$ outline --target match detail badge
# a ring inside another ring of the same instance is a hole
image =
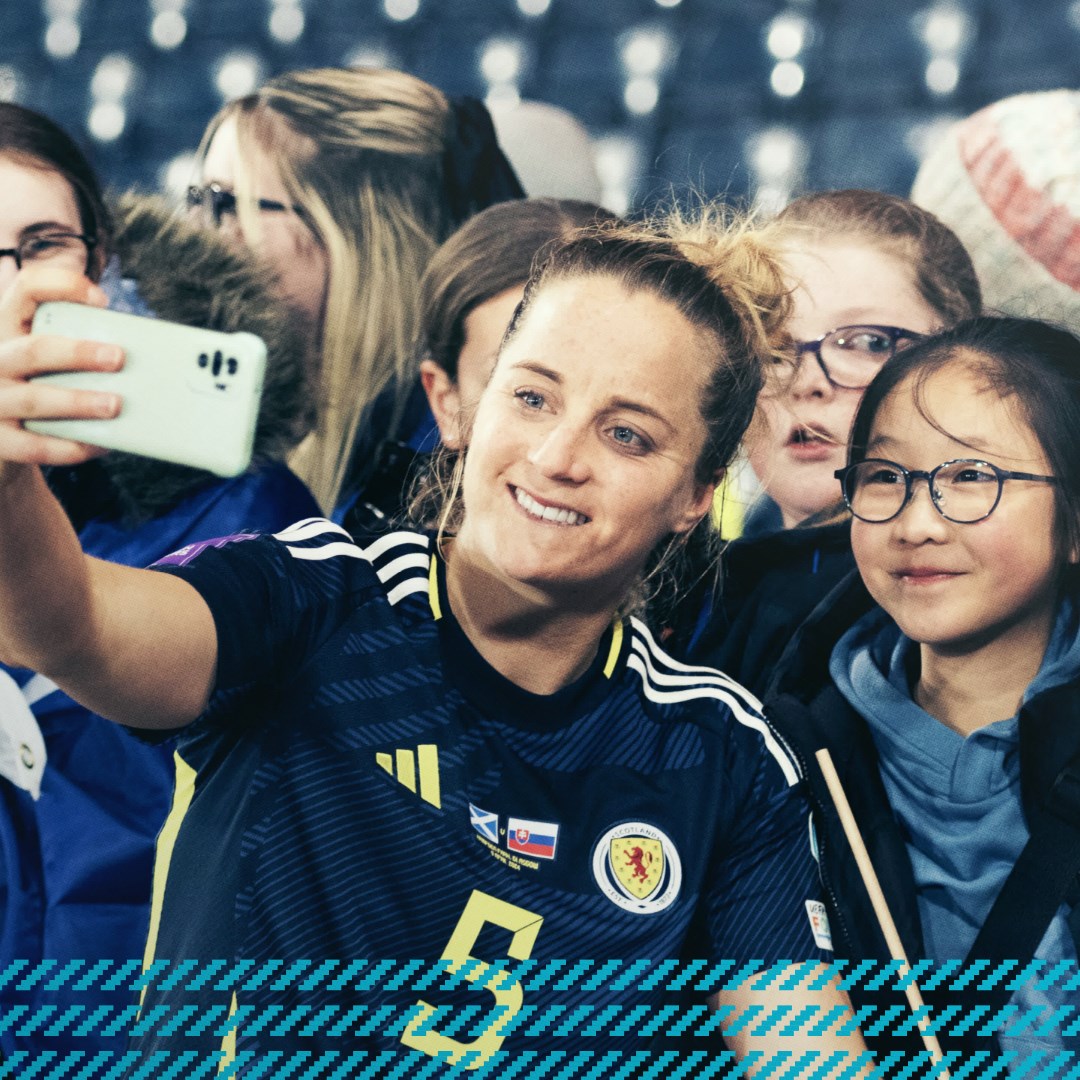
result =
[[[675,901],[681,886],[681,861],[673,843],[664,832],[643,822],[631,822],[611,828],[600,839],[593,851],[592,868],[594,878],[603,894],[623,909],[642,914],[651,914],[664,910]]]
[[[810,924],[817,947],[829,951],[833,951],[833,946],[830,926],[825,905],[819,901],[805,900],[805,906]]]

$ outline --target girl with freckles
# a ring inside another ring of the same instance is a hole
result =
[[[93,413],[116,404],[27,382],[42,366],[93,367],[101,361],[81,343],[18,337],[18,324],[44,297],[66,293],[62,279],[25,280],[4,306],[0,441],[0,656],[45,671],[102,714],[130,725],[179,730],[173,811],[160,840],[147,957],[279,960],[413,957],[451,962],[457,981],[267,980],[235,990],[217,983],[151,986],[142,1007],[193,1005],[235,1018],[225,1034],[211,1023],[182,1037],[149,1022],[137,1045],[145,1053],[182,1046],[220,1062],[256,1061],[273,1051],[336,1050],[372,1055],[402,1074],[438,1075],[439,1065],[498,1069],[531,1049],[627,1053],[645,1047],[649,1030],[597,1024],[534,1035],[526,1018],[595,1001],[590,992],[518,976],[518,962],[566,957],[739,959],[800,967],[801,978],[701,987],[700,999],[715,1008],[715,1052],[724,1038],[737,1056],[778,1050],[834,1052],[829,1068],[851,1076],[865,1047],[857,1031],[840,1033],[848,1002],[817,967],[830,956],[799,769],[748,693],[719,671],[675,663],[632,612],[645,572],[705,523],[715,488],[752,415],[764,360],[779,343],[787,288],[766,239],[749,231],[675,221],[667,227],[598,226],[555,247],[530,278],[454,464],[437,531],[408,528],[356,540],[325,519],[307,519],[273,536],[213,540],[144,572],[86,560],[31,461],[85,457],[88,448],[33,436],[16,422],[20,415]],[[750,1005],[836,1008],[821,1033],[738,1022]],[[284,1030],[252,1021],[270,1006],[327,1008],[335,1024]],[[605,984],[596,991],[605,1007],[659,1006],[664,994]],[[357,1009],[383,1007],[386,1022],[356,1021]]]
[[[1066,331],[1029,320],[982,317],[925,339],[893,358],[870,384],[856,417],[847,465],[835,474],[852,517],[851,540],[858,569],[800,628],[764,691],[766,714],[809,762],[819,747],[830,749],[910,957],[1076,961],[1074,893],[1080,815],[1070,797],[1080,753],[1080,611],[1077,594],[1080,547],[1080,341]],[[815,763],[807,770],[821,828],[823,880],[833,908],[838,953],[857,958],[889,956]],[[1022,981],[1001,999],[1035,1018],[1014,1031],[1000,1026],[993,1041],[973,1031],[958,1043],[942,1032],[943,1047],[1017,1050],[1021,1067],[1031,1053],[1076,1049],[1067,1021],[1053,1022],[1053,1009],[1080,1005],[1076,992]]]

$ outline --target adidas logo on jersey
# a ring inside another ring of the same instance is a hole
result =
[[[376,753],[376,764],[409,790],[420,795],[422,799],[437,808],[441,809],[441,799],[437,744],[419,744],[415,750],[400,748],[391,753],[382,752]]]

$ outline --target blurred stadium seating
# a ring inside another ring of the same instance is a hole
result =
[[[939,125],[1009,93],[1080,84],[1080,0],[477,0],[0,0],[0,96],[45,111],[79,136],[102,172],[115,186],[180,184],[205,122],[222,101],[289,67],[370,62],[400,66],[454,93],[474,94],[504,105],[520,97],[552,102],[578,115],[598,142],[607,200],[616,208],[643,207],[682,190],[779,201],[800,190],[846,185],[871,186],[906,194],[925,146]]]

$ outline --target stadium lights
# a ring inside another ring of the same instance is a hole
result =
[[[404,22],[410,20],[418,14],[420,5],[419,0],[383,0],[384,11],[388,18],[397,22]]]
[[[805,163],[807,152],[805,140],[792,129],[785,127],[770,127],[752,136],[747,141],[748,158],[757,178],[773,181],[792,177],[802,169]]]
[[[671,35],[664,30],[656,28],[638,28],[629,31],[620,37],[620,56],[623,67],[630,77],[655,76],[669,66],[675,51],[675,46]]]
[[[44,0],[42,7],[43,12],[48,20],[67,19],[77,20],[82,7],[82,0]]]
[[[480,73],[489,87],[484,101],[491,110],[512,108],[520,103],[519,79],[529,60],[526,44],[517,37],[491,38],[482,46],[479,63]]]
[[[956,91],[960,79],[961,61],[973,38],[973,20],[968,12],[956,4],[946,2],[936,4],[917,13],[913,18],[913,30],[922,40],[928,55],[928,60],[924,75],[925,83],[929,92],[938,97],[947,97]]]
[[[137,67],[126,53],[116,52],[104,56],[97,64],[90,82],[90,90],[93,102],[87,117],[87,129],[97,142],[112,142],[119,138],[125,129],[128,119],[125,104],[135,85],[139,72]]]
[[[915,17],[924,43],[932,53],[939,55],[960,53],[967,47],[972,35],[972,21],[967,12],[948,3],[930,8]]]
[[[644,152],[640,141],[630,136],[619,134],[598,137],[595,142],[595,163],[602,190],[601,204],[616,214],[626,214],[630,208],[630,192],[641,170]]]
[[[216,67],[215,76],[215,84],[223,99],[228,100],[246,95],[254,91],[261,81],[262,64],[256,55],[248,52],[230,52],[220,59]]]
[[[947,96],[955,91],[959,83],[960,69],[956,58],[951,56],[936,56],[928,62],[925,73],[925,82],[929,91],[938,96]]]
[[[158,12],[152,20],[150,30],[150,38],[154,45],[164,51],[169,51],[178,47],[186,38],[188,26],[185,16],[179,11],[172,10]]]
[[[270,14],[268,22],[268,28],[272,37],[284,44],[291,44],[297,41],[303,34],[306,24],[305,13],[297,0],[272,0],[273,9]]]
[[[23,79],[18,69],[11,65],[5,64],[0,66],[0,101],[9,102],[17,102],[21,100],[23,91]]]
[[[491,86],[517,82],[524,65],[524,46],[520,40],[512,38],[496,38],[488,41],[482,48],[480,62],[480,71],[486,82]]]
[[[90,110],[88,117],[87,126],[91,135],[99,142],[111,142],[116,140],[122,133],[126,125],[127,115],[123,104],[117,101],[97,101]]]
[[[72,18],[64,16],[52,19],[48,24],[44,39],[44,47],[49,54],[58,59],[68,59],[77,52],[81,42],[81,32],[79,24]]]
[[[791,128],[778,126],[765,129],[750,137],[746,142],[745,151],[753,176],[755,205],[766,214],[776,213],[785,206],[802,177],[808,156],[806,140]]]
[[[158,171],[158,180],[159,188],[175,201],[182,202],[189,186],[197,175],[197,162],[196,155],[190,151],[184,151],[165,163]]]
[[[636,76],[628,80],[624,90],[624,103],[628,111],[636,115],[642,116],[647,115],[655,109],[659,100],[659,85],[656,79],[648,76]]]
[[[802,66],[794,60],[784,60],[779,62],[773,67],[770,77],[770,84],[773,91],[778,97],[789,98],[797,96],[803,88],[805,81],[805,72]]]
[[[95,100],[119,102],[128,96],[137,73],[135,66],[125,53],[112,53],[102,58],[96,66],[90,85],[91,93]]]
[[[769,24],[766,36],[766,47],[776,61],[792,60],[799,56],[807,43],[810,33],[810,26],[807,19],[802,15],[789,11],[776,15]]]
[[[538,17],[546,14],[550,7],[551,0],[517,0],[517,6],[522,14],[529,17]]]
[[[371,68],[376,69],[395,68],[400,65],[400,61],[392,50],[380,44],[367,42],[357,46],[346,55],[343,61],[344,66],[350,68]]]
[[[154,12],[154,16],[151,22],[149,34],[151,42],[161,51],[170,51],[180,46],[186,38],[188,27],[185,11],[189,0],[151,0],[151,7]]]

